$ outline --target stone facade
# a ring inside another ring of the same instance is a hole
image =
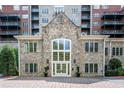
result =
[[[71,53],[70,64],[70,76],[76,76],[77,68],[78,67],[79,67],[79,71],[81,74],[81,76],[104,76],[104,72],[105,64],[111,59],[109,55],[107,56],[105,56],[105,48],[106,46],[110,47],[110,41],[112,41],[107,37],[109,36],[95,35],[90,35],[84,36],[80,34],[80,27],[76,26],[64,13],[61,13],[57,15],[53,19],[48,25],[44,27],[42,35],[32,36],[16,36],[19,42],[19,68],[20,76],[43,76],[44,71],[44,67],[48,66],[49,68],[48,72],[48,76],[52,76],[53,69],[52,64],[53,66],[52,56],[53,58],[52,51],[52,40],[59,39],[67,39],[71,41],[71,50],[70,55]],[[31,42],[29,41],[37,42],[37,52],[33,53],[27,53],[26,51],[25,42]],[[85,43],[87,42],[97,42],[98,44],[98,51],[96,52],[86,52],[85,49]],[[98,66],[97,70],[98,69],[97,73],[85,73],[85,64],[91,64],[97,64]],[[25,64],[28,63],[37,63],[37,72],[33,73],[28,72],[25,72]],[[117,45],[124,46],[124,43],[115,42],[111,42],[111,47]],[[123,61],[124,56],[123,56],[119,58]],[[123,42],[123,41],[124,40],[120,41]],[[109,54],[111,54],[110,51]],[[69,72],[69,69],[68,70]]]

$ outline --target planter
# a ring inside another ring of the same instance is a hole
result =
[[[76,77],[80,77],[80,73],[76,73]]]
[[[44,77],[48,77],[48,73],[44,73]]]

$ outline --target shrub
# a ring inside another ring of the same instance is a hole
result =
[[[124,70],[110,70],[105,72],[105,76],[124,76]]]
[[[118,71],[116,70],[110,70],[105,72],[105,76],[118,76]]]
[[[6,45],[7,46],[3,46],[0,52],[0,73],[4,75],[17,75],[17,68],[15,54],[13,48],[11,48]]]
[[[122,66],[122,65],[120,60],[116,58],[114,58],[109,61],[109,66],[111,70],[117,70],[123,67]]]

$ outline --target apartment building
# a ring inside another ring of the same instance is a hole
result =
[[[18,43],[17,45],[17,40],[13,37],[16,35],[29,35],[30,33],[30,26],[29,22],[30,24],[29,16],[30,18],[29,12],[30,14],[29,7],[30,6],[24,5],[2,5],[2,8],[0,14],[0,43],[1,41],[0,46],[7,44],[10,45],[14,47],[17,47]]]

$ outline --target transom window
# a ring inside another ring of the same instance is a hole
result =
[[[52,44],[53,46],[52,45],[53,53],[53,61],[70,61],[70,40],[66,39],[55,39],[55,41],[54,39],[52,43],[54,44]]]

